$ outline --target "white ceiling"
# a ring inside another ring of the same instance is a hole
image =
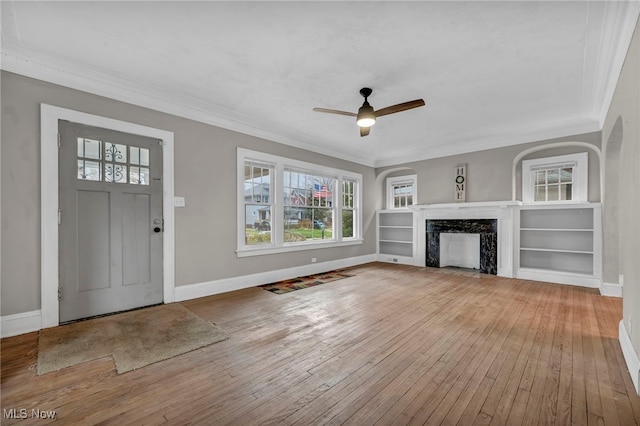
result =
[[[11,71],[265,138],[373,166],[387,165],[600,130],[638,15],[640,2],[556,1],[552,2],[188,2],[2,2],[2,68]],[[375,90],[369,100],[376,109],[423,97],[427,106],[380,118],[368,137],[360,138],[354,118],[313,112],[315,106],[356,112],[363,100],[358,92],[365,85]]]

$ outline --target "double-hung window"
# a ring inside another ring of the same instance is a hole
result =
[[[523,202],[528,203],[579,202],[586,202],[588,197],[588,157],[587,153],[574,154],[530,160],[523,160],[522,167]]]
[[[361,174],[254,151],[238,148],[238,238],[237,249],[238,257],[362,243]]]
[[[416,204],[417,192],[417,175],[410,175],[406,176],[392,177],[387,178],[387,209],[405,209],[412,205]]]

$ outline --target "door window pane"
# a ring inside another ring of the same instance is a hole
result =
[[[105,182],[122,183],[127,183],[127,166],[119,164],[105,164],[104,180]]]
[[[105,159],[106,161],[123,163],[127,163],[127,149],[126,145],[112,143],[110,142],[105,142]]]
[[[78,167],[77,174],[77,178],[83,180],[97,181],[101,181],[101,163],[97,162],[80,159],[77,161]]]
[[[82,138],[77,138],[78,157],[91,159],[100,160],[102,151],[101,147],[102,143],[101,141]]]

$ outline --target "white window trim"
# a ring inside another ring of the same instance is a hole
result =
[[[528,204],[548,204],[571,203],[579,203],[588,201],[588,152],[528,160],[522,160],[522,191],[523,203]],[[534,190],[533,171],[563,166],[565,164],[572,164],[574,168],[572,191],[572,200],[550,201],[534,201]]]
[[[407,175],[403,176],[391,177],[386,178],[387,184],[386,189],[386,193],[387,209],[400,210],[404,210],[407,208],[398,208],[394,206],[393,185],[404,184],[410,183],[413,184],[412,201],[412,205],[417,205],[417,174],[412,175]]]
[[[363,178],[361,174],[315,164],[242,148],[237,148],[237,241],[236,252],[238,257],[244,257],[288,252],[324,248],[362,244],[362,186]],[[284,243],[284,198],[284,181],[283,177],[285,168],[291,168],[337,179],[337,183],[334,195],[336,202],[334,208],[336,213],[334,218],[335,238],[327,241],[308,241],[301,243]],[[245,235],[244,164],[247,159],[274,165],[275,171],[272,204],[273,202],[272,221],[272,240],[270,245],[260,246],[245,246]],[[342,185],[343,179],[350,179],[358,182],[355,198],[354,208],[357,212],[354,222],[354,237],[342,238],[341,232],[336,232],[342,229]]]

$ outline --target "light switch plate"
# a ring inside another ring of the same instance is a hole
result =
[[[174,197],[174,206],[177,207],[185,207],[185,198],[183,197],[176,197],[178,196]]]

